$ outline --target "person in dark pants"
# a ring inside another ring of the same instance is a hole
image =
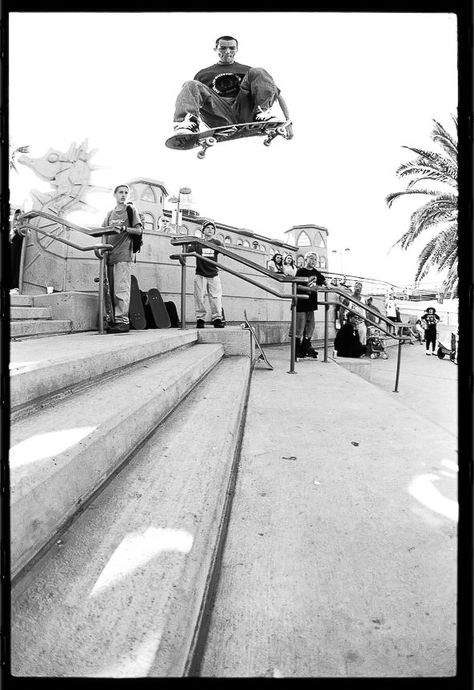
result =
[[[296,308],[296,358],[307,357],[316,359],[318,354],[311,345],[311,338],[313,334],[315,326],[315,319],[314,312],[318,307],[317,291],[313,290],[312,292],[305,291],[298,286],[297,293],[301,294],[305,294],[310,297],[306,300],[298,300]],[[310,279],[306,286],[314,288],[318,285],[326,287],[326,280],[323,274],[315,268],[318,257],[315,252],[310,251],[305,254],[305,267],[297,268],[296,277],[307,277]]]
[[[435,353],[437,333],[437,325],[441,318],[436,313],[436,309],[433,307],[428,307],[421,318],[422,323],[425,329],[425,336],[426,350],[425,354],[428,356]],[[431,344],[432,352],[428,351]]]
[[[198,132],[200,118],[210,128],[240,123],[269,121],[277,119],[271,110],[274,102],[278,101],[286,120],[290,119],[288,109],[280,91],[269,74],[263,68],[255,68],[235,62],[235,56],[238,50],[238,40],[231,36],[221,36],[216,41],[215,47],[218,57],[218,62],[199,71],[192,80],[185,82],[176,100],[174,119],[174,134],[188,134]],[[290,124],[287,129],[289,139],[293,136]]]
[[[16,209],[14,213],[10,228],[9,238],[10,246],[10,284],[9,286],[11,294],[19,294],[19,278],[21,255],[24,237],[20,232],[19,216],[21,215],[21,209]]]

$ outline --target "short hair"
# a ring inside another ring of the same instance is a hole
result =
[[[223,40],[230,41],[232,40],[236,42],[238,49],[238,40],[232,36],[226,36],[221,36],[220,37],[216,39],[215,46],[217,49],[220,40],[222,39]]]
[[[309,258],[314,256],[317,260],[319,257],[316,251],[309,251],[305,253],[304,258],[306,260]]]
[[[130,188],[128,184],[118,184],[114,189],[113,194],[115,194],[120,187],[124,187],[127,188],[128,191],[130,191]]]

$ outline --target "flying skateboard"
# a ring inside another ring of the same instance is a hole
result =
[[[201,147],[196,156],[200,159],[204,158],[207,149],[213,146],[217,143],[255,136],[265,136],[264,145],[268,147],[277,136],[281,136],[288,139],[288,128],[291,124],[290,120],[286,121],[274,121],[231,124],[206,130],[201,132],[185,134],[178,134],[171,137],[166,140],[165,145],[170,148],[185,150]]]
[[[145,312],[147,327],[150,328],[171,328],[171,323],[167,309],[163,301],[161,294],[157,288],[150,288],[146,294],[147,296],[145,303]]]
[[[130,301],[129,310],[129,316],[130,328],[137,330],[144,330],[147,326],[147,321],[139,287],[136,276],[131,275]]]
[[[270,370],[273,370],[273,366],[269,362],[260,344],[255,330],[248,320],[246,310],[244,310],[244,317],[245,327],[248,328],[251,334],[252,338],[251,342],[255,342],[254,343],[259,352],[259,354],[255,360],[255,364],[261,360],[268,366]],[[253,352],[251,353],[252,361],[252,367],[254,363],[253,358]]]

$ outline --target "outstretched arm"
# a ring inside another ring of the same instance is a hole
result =
[[[286,120],[290,120],[290,117],[288,108],[286,103],[281,93],[277,96],[277,98],[280,106],[284,116]],[[292,125],[289,125],[287,129],[288,133],[288,137],[289,139],[293,138],[293,132]]]

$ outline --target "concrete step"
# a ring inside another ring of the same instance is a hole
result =
[[[77,510],[130,455],[195,385],[222,357],[223,351],[222,345],[197,345],[192,347],[140,362],[124,371],[121,376],[102,381],[16,422],[11,425],[10,474],[11,568],[13,577],[48,543],[65,523],[72,518]]]
[[[71,324],[70,320],[24,320],[20,321],[12,321],[10,324],[10,338],[26,338],[36,336],[68,333],[71,328]]]
[[[10,343],[10,399],[11,409],[14,414],[26,406],[42,402],[50,395],[70,392],[73,387],[90,381],[137,362],[166,352],[178,347],[196,342],[198,337],[195,329],[185,330],[172,329],[166,330],[131,331],[127,334],[99,336],[97,332],[82,333]]]
[[[17,306],[19,307],[12,307],[10,311],[10,316],[11,320],[45,319],[52,319],[51,308],[45,307]]]
[[[34,298],[30,295],[24,295],[10,294],[10,307],[32,307],[34,303]]]
[[[135,456],[79,516],[32,572],[16,585],[12,594],[12,674],[21,676],[98,677],[147,677],[182,676],[191,651],[219,535],[224,506],[229,488],[249,382],[249,357],[224,358],[146,442]],[[153,378],[161,392],[163,381],[156,373]],[[192,351],[214,347],[199,344]]]

